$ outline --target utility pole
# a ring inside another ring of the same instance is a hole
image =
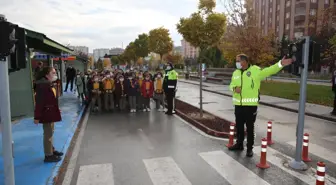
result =
[[[299,61],[303,63],[301,73],[301,78],[300,85],[301,83],[300,92],[299,108],[298,119],[296,145],[296,150],[295,159],[289,163],[290,167],[296,170],[307,170],[308,166],[302,161],[302,156],[303,136],[304,129],[305,113],[306,94],[307,84],[307,78],[308,72],[309,56],[310,42],[310,38],[309,36],[305,38],[305,39],[303,47],[303,52],[304,54],[303,61]]]
[[[4,165],[4,171],[5,185],[15,185],[14,168],[14,164],[13,159],[14,157],[13,148],[12,131],[11,116],[9,84],[9,67],[10,59],[9,55],[15,50],[15,29],[11,30],[8,21],[7,23],[4,15],[0,15],[0,87],[1,85],[0,92],[0,103],[1,107],[0,112],[0,119],[2,130],[2,149]]]

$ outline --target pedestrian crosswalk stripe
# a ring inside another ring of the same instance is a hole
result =
[[[187,178],[182,171],[171,157],[161,157],[163,158],[144,159],[143,161],[151,179],[153,183],[153,185],[173,185],[171,184],[178,185],[191,185],[191,183]]]
[[[252,185],[271,185],[257,175],[228,155],[225,152],[221,151],[211,151],[213,152],[209,152],[199,153],[200,156],[211,166],[225,179],[232,185],[241,185],[245,184]],[[242,177],[243,174],[243,179]]]
[[[77,185],[114,185],[114,181],[113,168],[112,164],[107,163],[109,164],[98,164],[90,165],[80,166],[79,171],[77,182]]]
[[[311,185],[315,185],[316,181],[316,180],[313,173],[311,174],[304,173],[300,173],[296,171],[290,169],[287,165],[287,167],[283,166],[289,163],[292,159],[292,158],[275,150],[271,148],[268,148],[267,151],[267,162],[268,160],[271,164],[275,165],[286,172],[296,177],[306,183]],[[260,153],[261,147],[259,146],[255,147],[254,146],[255,154],[259,155],[260,157]]]
[[[336,152],[330,150],[325,148],[312,143],[309,143],[309,153],[311,153],[319,157],[329,161],[336,164]],[[296,146],[296,141],[291,141],[287,143],[293,146]]]

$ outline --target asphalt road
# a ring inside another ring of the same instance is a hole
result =
[[[311,171],[304,173],[293,172],[284,165],[295,149],[289,144],[277,144],[273,149],[269,149],[269,157],[271,168],[264,170],[257,169],[256,165],[259,161],[260,146],[258,141],[255,151],[256,155],[252,158],[245,158],[245,152],[236,153],[227,151],[225,145],[227,141],[211,138],[203,135],[176,116],[167,116],[161,112],[153,111],[149,113],[140,112],[135,114],[125,113],[90,115],[80,149],[76,166],[71,184],[76,185],[169,185],[240,185],[244,184],[253,185],[294,185],[315,184],[315,179]],[[327,173],[335,177],[335,165],[329,162],[329,169]],[[313,156],[314,161],[320,158]],[[316,166],[313,161],[312,166]],[[257,137],[257,141],[261,139]]]

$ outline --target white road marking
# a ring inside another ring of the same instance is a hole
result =
[[[308,169],[307,171],[299,172],[291,169],[288,165],[288,163],[292,161],[294,159],[280,152],[269,147],[267,149],[267,161],[268,161],[274,165],[275,165],[286,172],[292,175],[306,183],[310,185],[315,185],[316,183],[316,176],[315,178],[316,173],[316,169],[312,168]],[[333,178],[327,175],[326,176],[326,185],[333,185],[336,183],[336,179]],[[254,147],[255,152],[254,153],[260,157],[260,153],[261,147],[259,146],[255,147]]]
[[[332,136],[330,137],[324,137],[323,139],[328,141],[335,142],[336,142],[336,136]]]
[[[73,150],[72,155],[70,159],[70,161],[67,167],[66,173],[63,180],[62,185],[70,185],[73,177],[74,170],[76,166],[81,144],[85,132],[88,119],[90,114],[91,104],[87,107],[87,111],[83,120],[82,126],[77,139],[76,142],[75,146]]]
[[[202,131],[197,128],[186,121],[177,115],[174,114],[174,116],[180,120],[181,120],[181,122],[190,127],[197,132],[203,136],[206,137],[213,139],[225,141],[226,141],[230,140],[226,138],[222,138],[216,137],[206,134]]]
[[[113,168],[112,164],[96,164],[92,165],[80,166],[79,171],[77,183],[77,185],[114,185],[114,181]]]
[[[209,152],[199,153],[200,156],[211,166],[224,178],[232,185],[241,185],[245,184],[252,185],[270,185],[270,184],[248,169],[231,157],[224,152],[222,151],[212,151],[214,152]],[[243,174],[243,179],[242,177]]]
[[[161,157],[163,158],[144,159],[143,161],[151,179],[153,183],[153,185],[192,185],[191,183],[186,177],[182,171],[171,157]]]
[[[143,131],[142,129],[138,129],[138,132],[139,136],[146,145],[147,145],[148,149],[153,150],[154,148],[153,144],[151,143],[149,139]]]
[[[308,147],[309,153],[311,153],[321,158],[323,158],[331,162],[336,164],[336,152],[330,150],[315,144],[311,143],[310,142]],[[296,141],[291,141],[287,143],[293,146],[296,146]]]

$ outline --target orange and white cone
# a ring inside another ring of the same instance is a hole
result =
[[[326,172],[325,164],[322,162],[318,162],[317,164],[316,179],[316,185],[325,185],[325,170]]]
[[[274,144],[274,142],[272,140],[272,123],[270,120],[267,125],[268,129],[267,130],[267,144],[270,145]]]
[[[265,169],[270,167],[270,166],[267,162],[267,158],[266,160],[267,154],[267,139],[265,138],[264,137],[261,141],[261,150],[260,161],[256,166],[262,169]]]
[[[226,145],[229,149],[229,147],[233,146],[234,142],[234,136],[235,128],[235,124],[233,123],[231,123],[230,126],[229,141],[230,142]]]
[[[302,159],[304,162],[308,162],[313,161],[309,158],[308,154],[309,156],[308,152],[309,154],[308,150],[309,136],[308,132],[307,134],[306,132],[303,137],[303,142],[302,155]]]

